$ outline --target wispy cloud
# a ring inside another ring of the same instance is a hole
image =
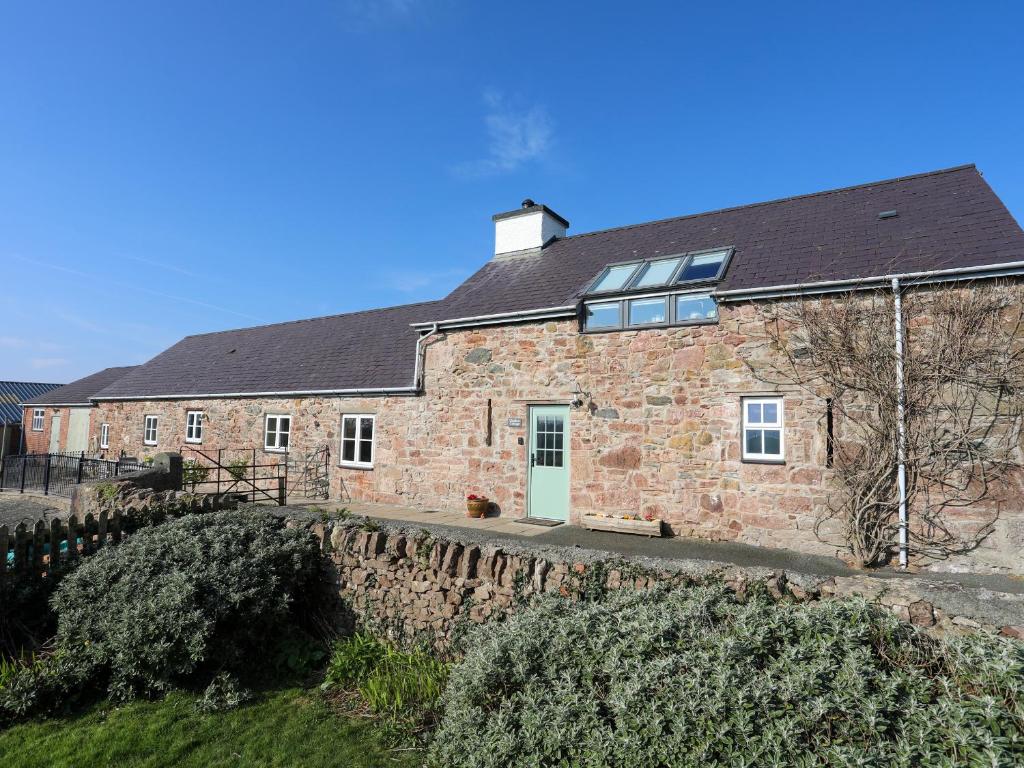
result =
[[[42,358],[37,357],[29,359],[29,365],[31,369],[38,370],[61,367],[70,364],[69,360],[65,358]]]
[[[487,156],[478,160],[466,162],[456,166],[455,171],[458,175],[470,177],[491,175],[515,171],[524,164],[542,158],[552,145],[554,138],[553,123],[545,108],[539,104],[521,105],[507,98],[499,91],[489,90],[483,95],[486,112],[484,119],[488,139]]]
[[[451,284],[465,278],[467,272],[462,269],[451,269],[435,271],[406,270],[385,272],[380,278],[386,287],[407,294],[417,293],[427,288],[437,285],[441,285],[450,288]]]
[[[7,349],[23,349],[30,345],[28,339],[10,336],[0,336],[0,348]]]
[[[350,15],[362,21],[373,23],[398,19],[404,20],[411,17],[426,4],[423,0],[346,0],[345,7]]]
[[[61,265],[44,262],[18,255],[14,255],[16,258],[26,263],[93,280],[102,280],[107,288],[118,287],[128,290],[212,310],[259,322],[263,322],[262,318],[250,314],[237,311],[227,307],[183,296],[165,293],[122,281],[113,280],[91,273],[86,272]]]

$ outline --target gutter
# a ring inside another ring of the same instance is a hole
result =
[[[470,326],[500,324],[506,322],[520,322],[532,320],[548,319],[560,317],[573,317],[576,313],[576,304],[565,306],[483,315],[462,317],[438,321],[422,322],[409,324],[415,328],[421,328],[450,329]]]
[[[422,392],[422,372],[424,363],[425,349],[422,345],[425,340],[438,332],[438,324],[434,323],[432,328],[426,333],[419,336],[416,343],[414,371],[414,385],[404,387],[357,388],[343,389],[270,391],[260,392],[241,392],[190,394],[175,394],[95,397],[90,405],[102,402],[125,401],[210,399],[252,398],[259,397],[336,396],[363,396],[374,397],[394,395],[408,396],[417,395]]]
[[[712,296],[724,302],[772,298],[805,294],[831,293],[867,289],[891,284],[894,279],[913,284],[923,284],[958,280],[966,276],[975,278],[1020,275],[1024,274],[1024,261],[1015,261],[1001,264],[914,272],[899,273],[861,278],[826,281],[813,281],[783,285],[721,291],[714,292]]]

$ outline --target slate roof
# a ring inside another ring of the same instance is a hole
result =
[[[139,366],[123,366],[107,368],[35,397],[22,401],[26,405],[89,405],[92,397],[101,390],[137,368]]]
[[[136,370],[96,393],[96,399],[193,395],[325,392],[341,390],[410,387],[413,383],[417,333],[409,324],[423,315],[434,314],[436,302],[421,303],[186,337]]]
[[[987,265],[1024,260],[1024,232],[972,164],[944,170],[800,196],[571,236],[552,242],[539,253],[491,260],[443,301],[443,317],[421,317],[421,322],[572,305],[606,264],[732,245],[735,251],[719,289],[724,291],[819,281],[874,277],[888,274]],[[879,220],[879,212],[897,210],[898,217]]]
[[[571,236],[552,242],[539,253],[492,259],[443,300],[187,337],[153,359],[92,395],[98,399],[277,393],[302,393],[409,387],[413,384],[417,332],[409,324],[574,305],[602,268],[611,263],[727,246],[735,248],[719,290],[747,289],[814,281],[865,278],[898,273],[1024,262],[1024,233],[973,165],[789,198]],[[880,220],[877,214],[893,209],[899,216]]]
[[[23,411],[20,405],[28,399],[42,395],[51,390],[59,388],[61,384],[5,381],[0,381],[0,424],[21,424]]]

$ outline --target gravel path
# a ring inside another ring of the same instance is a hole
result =
[[[67,514],[62,504],[33,497],[28,497],[18,494],[3,492],[0,496],[0,526],[7,525],[10,531],[22,521],[31,524],[40,519],[49,520],[54,516],[63,516]]]

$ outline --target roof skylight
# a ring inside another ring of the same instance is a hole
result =
[[[728,255],[728,249],[714,252],[691,256],[689,261],[680,273],[676,282],[686,282],[718,278],[723,263]]]
[[[680,284],[715,281],[721,278],[732,251],[731,247],[709,251],[700,251],[648,260],[608,266],[601,273],[588,290],[588,294],[640,290]]]
[[[602,292],[622,289],[630,278],[637,267],[637,263],[613,266],[606,268],[602,275],[591,289],[591,292]]]
[[[667,259],[648,262],[644,265],[633,286],[638,288],[664,285],[671,279],[683,257],[674,257]]]

